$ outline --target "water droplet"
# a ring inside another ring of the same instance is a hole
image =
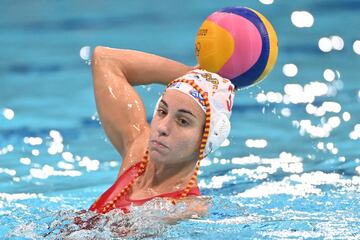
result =
[[[335,73],[334,71],[330,69],[326,69],[323,74],[324,79],[329,82],[331,82],[335,80]]]
[[[9,108],[4,108],[3,113],[3,115],[6,119],[11,120],[13,119],[15,114],[13,110]]]
[[[330,142],[326,144],[326,148],[329,150],[332,150],[334,148],[334,144],[331,142]]]
[[[259,0],[262,4],[269,5],[273,3],[275,1],[273,0]]]
[[[324,37],[319,40],[318,45],[321,51],[326,52],[330,52],[332,49],[332,43],[330,39],[326,37]]]
[[[281,114],[285,117],[290,117],[291,115],[291,110],[288,108],[284,108],[281,110]]]
[[[20,163],[21,163],[25,165],[30,165],[31,163],[31,159],[29,158],[20,158]]]
[[[334,50],[338,50],[339,51],[343,49],[344,47],[344,43],[343,39],[339,36],[331,36],[330,38],[332,45],[332,47]]]
[[[39,156],[40,155],[40,151],[37,149],[33,149],[32,151],[32,155],[35,156]]]
[[[351,118],[351,116],[349,112],[344,112],[342,116],[343,120],[346,122],[348,122]]]
[[[353,50],[356,54],[360,55],[360,40],[356,40],[353,44]]]
[[[90,46],[85,46],[81,48],[80,51],[80,57],[85,61],[89,61],[91,57],[90,54],[90,50],[91,50]]]
[[[260,103],[265,103],[267,98],[265,94],[263,93],[259,93],[256,97],[257,102]]]
[[[313,15],[309,12],[305,11],[294,11],[291,15],[291,21],[293,24],[294,25],[299,28],[307,28],[312,27],[313,23],[314,23],[314,19]]]
[[[291,63],[289,64],[285,64],[282,69],[283,74],[288,77],[295,77],[297,75],[298,71],[298,69],[296,65]]]

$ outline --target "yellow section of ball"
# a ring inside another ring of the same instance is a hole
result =
[[[248,8],[257,14],[263,22],[266,28],[268,33],[269,43],[270,48],[269,51],[269,56],[266,67],[265,68],[263,72],[255,82],[254,81],[255,84],[261,81],[272,69],[275,65],[277,59],[278,53],[278,41],[276,33],[273,27],[266,17],[265,17],[260,13],[253,9]]]
[[[217,73],[229,59],[232,55],[234,50],[234,41],[232,35],[226,30],[215,23],[206,19],[201,26],[198,32],[196,39],[195,46],[196,56],[200,67],[208,71]]]

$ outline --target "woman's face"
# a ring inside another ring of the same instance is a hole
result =
[[[184,162],[197,160],[199,153],[200,143],[202,138],[205,121],[205,114],[198,104],[189,96],[179,91],[170,89],[165,92],[154,115],[151,126],[149,145],[149,153],[151,160],[169,164],[173,163],[175,164]]]

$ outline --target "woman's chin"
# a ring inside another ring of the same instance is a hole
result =
[[[163,162],[165,161],[167,154],[165,152],[161,151],[157,150],[159,149],[154,149],[150,148],[149,151],[149,156],[152,161]]]

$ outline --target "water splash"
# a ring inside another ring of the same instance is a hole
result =
[[[59,211],[51,216],[51,221],[47,223],[47,227],[46,231],[42,233],[43,237],[54,239],[111,239],[115,238],[130,239],[139,239],[151,237],[157,237],[163,234],[173,224],[177,222],[177,216],[180,216],[185,210],[185,205],[180,203],[175,206],[168,201],[158,198],[144,204],[143,206],[130,208],[130,213],[124,214],[120,209],[115,209],[105,214],[98,214],[87,210],[77,211],[71,210]],[[21,232],[19,228],[17,235]],[[197,218],[197,216],[192,217]]]

